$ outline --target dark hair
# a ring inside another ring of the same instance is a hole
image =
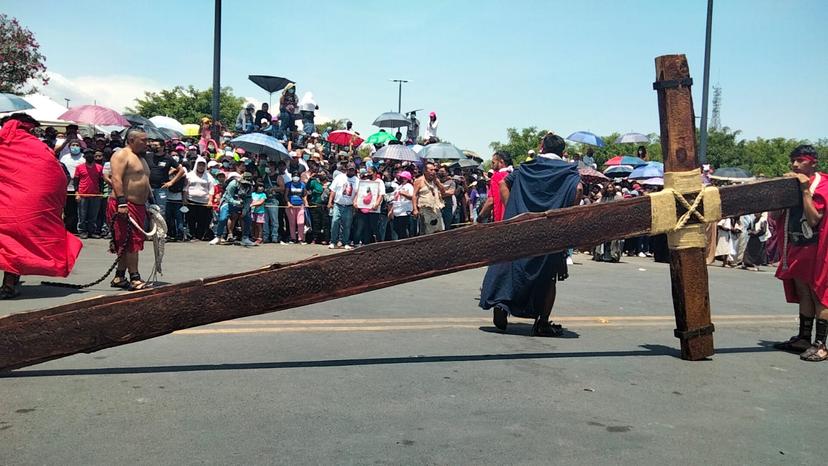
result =
[[[143,126],[133,126],[129,128],[126,131],[124,139],[129,143],[132,139],[133,134],[143,133],[147,133]]]
[[[552,133],[548,133],[543,137],[541,146],[542,150],[542,153],[553,153],[558,155],[562,155],[565,150],[566,146],[565,141],[559,136]]]
[[[642,152],[646,155],[647,154],[647,150],[645,146],[641,145],[642,146],[639,146],[637,150],[637,154],[641,154]]]
[[[4,125],[10,120],[14,120],[31,125],[33,127],[39,127],[40,123],[30,115],[23,113],[15,113],[5,117],[0,120],[0,125]]]
[[[502,150],[499,150],[494,153],[492,157],[493,159],[496,157],[503,161],[507,166],[511,166],[512,164],[512,158],[510,153],[506,151]]]
[[[812,145],[804,144],[798,146],[792,150],[790,154],[790,158],[796,158],[802,156],[810,156],[816,158],[819,156],[815,148]]]

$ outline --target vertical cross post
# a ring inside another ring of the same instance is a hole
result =
[[[700,167],[696,151],[695,124],[689,69],[685,55],[666,55],[655,58],[656,80],[654,87],[657,91],[663,156],[665,173],[691,171]],[[693,247],[683,249],[672,249],[670,263],[673,303],[677,327],[674,334],[680,339],[682,360],[702,360],[714,354],[705,247]]]

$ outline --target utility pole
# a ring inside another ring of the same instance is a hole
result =
[[[704,60],[703,83],[702,112],[700,130],[700,144],[698,156],[700,164],[708,163],[706,154],[707,148],[707,140],[708,136],[707,131],[708,100],[709,86],[709,76],[710,60],[713,0],[708,0],[707,11],[705,50]]]
[[[410,81],[406,80],[398,79],[393,79],[389,81],[400,83],[399,84],[398,99],[398,113],[401,113],[401,97],[402,85],[403,83],[407,83]]]
[[[221,0],[215,0],[214,19],[214,44],[213,67],[213,76],[212,113],[212,118],[213,122],[212,129],[212,135],[214,139],[218,140],[218,124],[220,116],[219,110],[220,100],[220,61],[221,39]]]
[[[69,106],[69,102],[72,100],[68,98],[64,98],[64,99],[66,103],[66,107],[68,110]]]

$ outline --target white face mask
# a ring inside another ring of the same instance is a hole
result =
[[[300,180],[301,179],[297,176],[294,176],[292,179],[292,180],[294,183],[298,183]]]

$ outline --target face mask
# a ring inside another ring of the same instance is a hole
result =
[[[210,170],[211,174],[215,176],[215,175],[219,175],[217,174],[221,171],[218,169],[214,168]]]
[[[298,183],[300,180],[300,178],[298,176],[294,176],[293,178],[292,176],[292,180],[294,183]]]
[[[180,159],[179,156],[176,155],[172,157],[175,162],[179,162]]]
[[[70,149],[70,153],[73,155],[79,155],[81,152],[81,148],[78,146],[71,146]]]
[[[208,147],[208,152],[213,153],[217,152],[216,151],[215,147],[209,146]]]
[[[225,149],[225,155],[228,156],[232,156],[233,154],[233,150],[231,149]]]
[[[307,161],[310,159],[310,155],[308,154],[304,154],[303,157],[304,160]]]
[[[272,172],[271,168],[267,167],[266,169],[265,167],[265,172],[266,174],[270,174]]]

